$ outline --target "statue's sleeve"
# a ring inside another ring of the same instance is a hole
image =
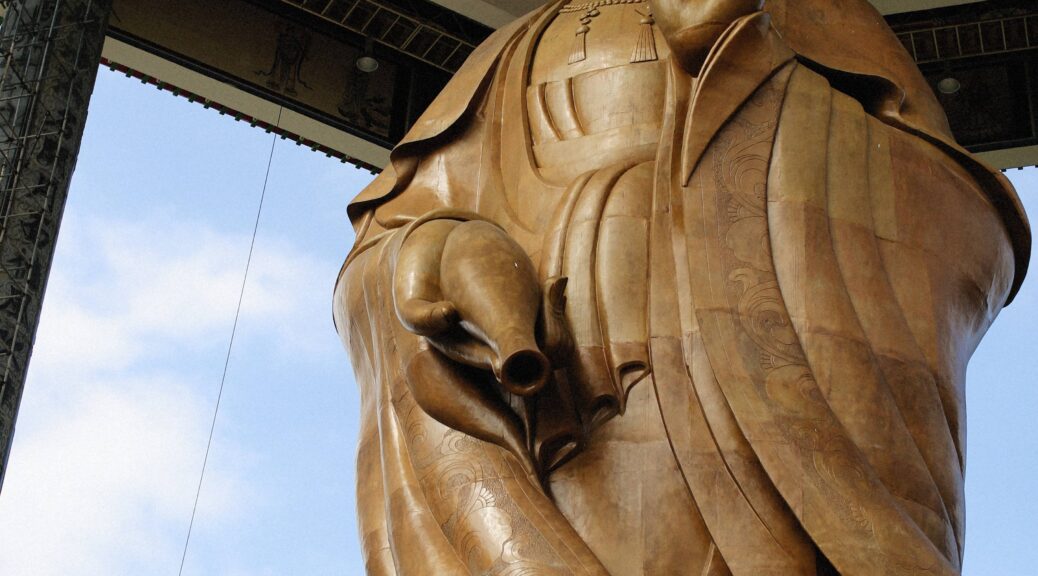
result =
[[[1005,301],[1015,277],[1013,246],[999,212],[969,172],[939,147],[869,116],[857,100],[831,88],[826,79],[804,66],[796,66],[784,91],[773,144],[763,174],[756,147],[741,145],[770,126],[735,122],[721,133],[683,194],[691,299],[711,368],[735,420],[775,487],[820,551],[844,574],[956,574],[960,572],[963,537],[964,375],[969,356]]]
[[[544,493],[537,478],[505,449],[448,427],[429,416],[417,403],[412,390],[433,378],[459,380],[442,387],[465,386],[465,373],[438,369],[438,354],[423,339],[406,331],[397,318],[392,301],[392,268],[403,237],[402,229],[385,232],[350,262],[336,287],[334,313],[338,328],[352,359],[361,396],[361,437],[358,455],[358,514],[368,574],[378,575],[445,575],[513,573],[541,574],[605,574],[603,568]]]

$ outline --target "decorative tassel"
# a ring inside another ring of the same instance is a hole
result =
[[[578,28],[575,35],[574,42],[568,62],[569,64],[573,64],[586,60],[586,37],[590,29],[590,24],[593,18],[601,14],[597,8],[592,8],[586,12],[584,16],[579,20],[581,24]]]
[[[589,30],[589,26],[583,25],[578,30],[575,36],[573,46],[568,60],[568,64],[574,64],[582,61],[586,59],[586,35]]]
[[[640,11],[637,12],[642,15],[641,24],[641,32],[636,46],[632,54],[630,61],[632,63],[654,61],[658,60],[658,56],[653,29],[655,21],[650,7],[648,12],[644,14]]]

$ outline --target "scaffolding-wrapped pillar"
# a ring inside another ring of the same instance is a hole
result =
[[[20,401],[62,213],[85,125],[87,109],[99,65],[111,0],[9,0],[0,29],[0,451],[0,489],[5,475]]]

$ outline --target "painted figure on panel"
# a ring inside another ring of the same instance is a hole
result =
[[[479,48],[392,155],[391,165],[348,208],[359,237],[335,289],[335,319],[354,363],[363,401],[358,501],[369,575],[555,574],[852,575],[959,575],[963,550],[964,380],[966,363],[982,335],[1022,282],[1030,249],[1029,224],[1009,183],[954,143],[937,100],[881,16],[864,0],[559,0],[498,31]]]
[[[297,83],[309,89],[307,83],[302,80],[302,67],[307,59],[310,41],[309,33],[293,26],[287,26],[279,32],[276,41],[273,61],[269,70],[255,72],[259,75],[268,77],[266,83],[269,88],[286,93],[293,96],[297,94],[296,87]]]

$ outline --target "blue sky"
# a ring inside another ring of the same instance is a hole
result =
[[[0,507],[0,574],[10,576],[175,574],[178,570],[272,137],[260,130],[103,69],[95,91],[86,135],[67,206]],[[215,437],[184,574],[226,576],[361,574],[362,570],[354,507],[354,465],[358,409],[356,386],[330,318],[330,289],[352,238],[344,206],[371,178],[371,174],[279,139]],[[966,575],[1028,575],[1038,563],[1038,499],[1032,498],[1038,471],[1038,360],[1034,327],[1038,317],[1038,281],[1034,277],[996,323],[970,364]],[[1009,172],[1031,214],[1038,214],[1038,169]]]

